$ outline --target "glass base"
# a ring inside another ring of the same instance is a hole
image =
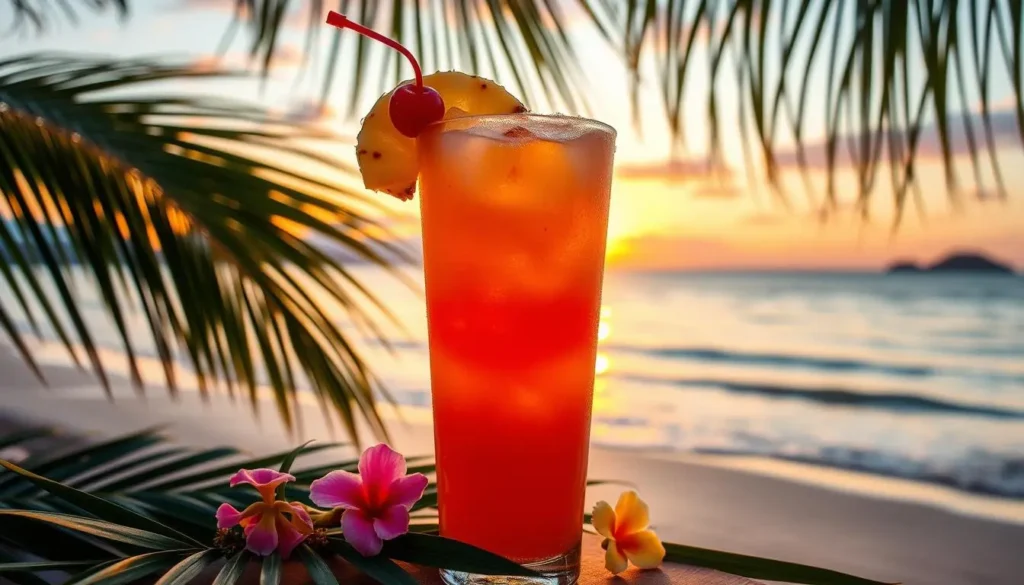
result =
[[[541,574],[534,577],[481,575],[458,571],[443,569],[439,571],[444,582],[448,585],[573,585],[578,581],[580,573],[581,549],[578,544],[575,548],[561,555],[535,562],[523,563],[524,566]]]

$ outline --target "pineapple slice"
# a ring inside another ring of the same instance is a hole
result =
[[[382,191],[404,200],[410,200],[415,192],[418,171],[417,140],[403,136],[392,124],[388,111],[392,92],[388,92],[379,98],[365,118],[358,136],[356,145],[358,165],[366,188],[376,191]],[[435,73],[423,77],[424,85],[431,87],[441,95],[448,113],[445,117],[450,117],[454,113],[461,115],[507,114],[525,112],[523,104],[495,82],[480,77],[452,71]]]

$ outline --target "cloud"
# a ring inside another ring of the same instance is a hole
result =
[[[622,164],[617,167],[616,173],[619,178],[637,180],[656,180],[672,184],[685,183],[708,179],[709,177],[726,178],[733,176],[733,171],[728,168],[710,166],[708,159],[684,158],[675,158],[662,161],[638,163],[628,163]]]
[[[1008,146],[1020,148],[1021,144],[1015,111],[1008,109],[989,112],[995,147]],[[917,144],[917,156],[919,160],[930,159],[942,159],[942,147],[936,122],[931,122],[924,125]],[[970,145],[961,113],[948,117],[947,125],[951,154],[955,156],[968,154]],[[837,139],[835,161],[836,167],[850,167],[854,165],[854,159],[850,153],[850,144],[859,149],[861,133],[843,134]],[[823,140],[805,145],[804,154],[807,167],[823,169],[827,167],[827,142]],[[984,147],[986,143],[982,116],[980,112],[973,112],[966,115],[972,127],[976,146]],[[776,164],[781,168],[796,168],[799,164],[798,152],[795,148],[776,152]],[[888,161],[887,137],[882,144],[881,161]],[[902,140],[905,149],[909,137],[905,135]]]

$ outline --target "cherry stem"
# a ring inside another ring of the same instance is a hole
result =
[[[334,11],[330,11],[326,20],[327,24],[342,29],[348,28],[362,35],[378,41],[398,51],[408,59],[414,70],[417,88],[423,88],[423,78],[421,69],[419,63],[410,51],[398,42],[371,29],[352,21],[342,14]]]

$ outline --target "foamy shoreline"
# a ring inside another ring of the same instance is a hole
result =
[[[635,482],[651,505],[653,520],[665,540],[821,565],[884,580],[951,585],[981,583],[996,585],[1018,583],[1024,567],[1018,544],[1024,541],[1023,504],[992,498],[952,497],[941,488],[848,472],[746,458],[680,455],[594,448],[591,456],[590,477]],[[122,381],[117,382],[117,401],[109,403],[88,376],[63,366],[45,366],[51,389],[45,391],[17,359],[0,350],[0,405],[4,415],[104,436],[166,423],[166,434],[181,442],[194,445],[233,444],[259,454],[289,447],[298,440],[285,434],[270,403],[261,404],[259,422],[255,422],[247,403],[233,404],[222,395],[204,405],[194,392],[183,392],[175,402],[154,386],[142,400]],[[405,408],[401,413],[385,412],[396,447],[410,455],[433,451],[428,410]],[[304,437],[330,441],[331,435],[313,400],[304,405]],[[595,490],[589,500],[613,498],[618,487]],[[342,439],[335,427],[334,440]]]

